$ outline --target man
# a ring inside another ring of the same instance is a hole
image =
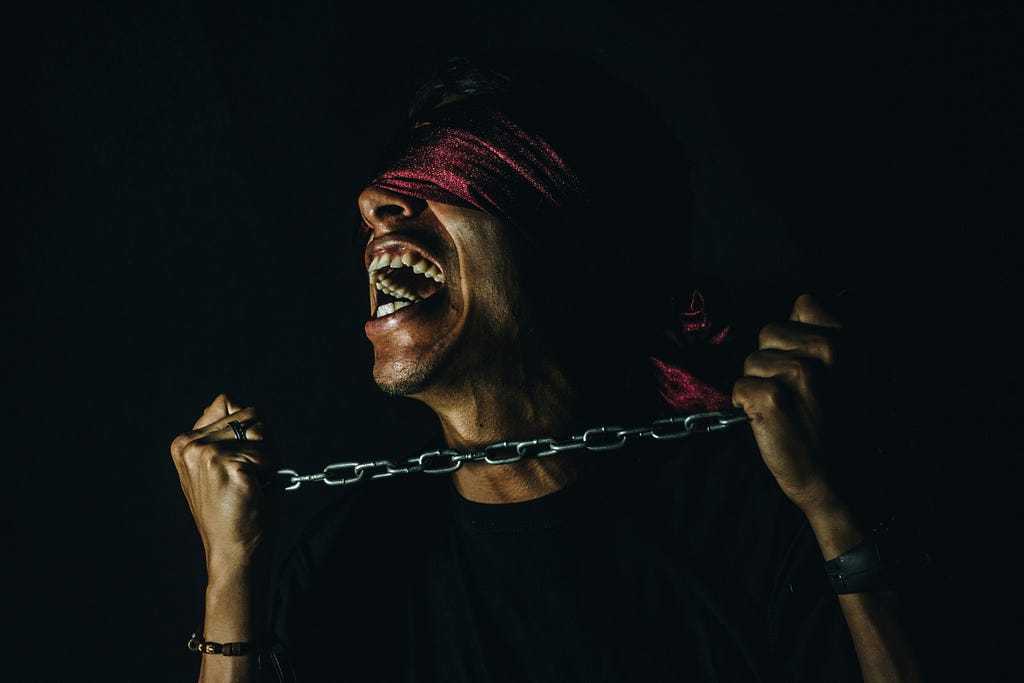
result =
[[[370,283],[370,316],[364,330],[374,349],[373,377],[386,393],[422,400],[439,418],[438,457],[486,451],[494,457],[456,462],[449,478],[414,474],[360,485],[315,523],[274,579],[270,625],[264,619],[269,550],[267,473],[272,464],[257,411],[220,395],[170,448],[203,541],[209,577],[203,628],[190,645],[203,653],[200,681],[295,680],[609,681],[644,680],[919,680],[920,672],[888,598],[872,536],[827,466],[848,435],[835,431],[827,393],[841,391],[842,325],[816,298],[800,295],[788,320],[764,326],[727,394],[709,380],[715,368],[691,366],[729,336],[705,317],[698,292],[681,286],[686,203],[676,163],[660,172],[670,140],[637,96],[586,65],[497,57],[494,65],[454,62],[418,94],[410,129],[358,199],[365,237],[361,258]],[[576,436],[597,425],[641,426],[677,412],[714,411],[732,405],[750,421],[721,420],[726,429],[677,441],[649,437],[613,454],[579,447],[516,459],[501,442]],[[681,312],[687,325],[671,332]]]

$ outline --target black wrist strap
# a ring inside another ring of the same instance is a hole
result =
[[[880,547],[876,535],[869,535],[857,546],[846,553],[824,563],[825,570],[834,590],[838,594],[845,594],[883,590],[887,587],[887,577]]]

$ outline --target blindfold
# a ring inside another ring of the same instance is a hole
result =
[[[403,141],[403,149],[394,161],[371,181],[371,185],[421,199],[477,209],[521,228],[543,219],[583,196],[582,183],[558,153],[542,138],[527,131],[504,114],[479,103],[456,103],[436,110],[426,119],[413,124]]]

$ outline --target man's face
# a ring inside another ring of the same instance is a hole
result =
[[[508,226],[497,218],[476,210],[422,200],[372,187],[362,191],[358,203],[364,220],[373,230],[363,256],[370,283],[370,316],[364,330],[374,349],[374,380],[389,394],[421,397],[460,390],[485,381],[504,362],[515,345],[523,322],[517,265],[512,251]]]

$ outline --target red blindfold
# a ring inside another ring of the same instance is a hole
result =
[[[408,133],[404,150],[392,164],[371,181],[370,185],[426,200],[474,208],[521,227],[528,227],[529,221],[544,217],[582,196],[582,184],[564,161],[544,139],[528,132],[500,112],[475,103],[449,105],[434,112],[429,120],[416,123]]]

